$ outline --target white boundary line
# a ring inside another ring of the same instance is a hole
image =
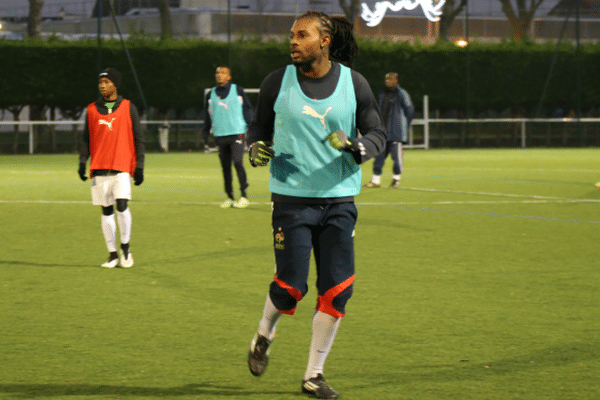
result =
[[[503,214],[497,212],[493,212],[462,210],[438,209],[427,207],[433,205],[483,204],[513,204],[517,203],[524,204],[554,203],[571,202],[589,202],[589,200],[557,199],[544,199],[540,200],[506,201],[481,202],[433,202],[429,203],[417,202],[374,203],[355,203],[359,206],[382,206],[393,207],[410,211],[414,210],[421,211],[437,212],[498,217],[526,219],[534,220],[575,223],[594,224],[600,224],[600,221],[547,217],[531,215]],[[17,203],[26,204],[78,204],[91,205],[91,201],[57,201],[35,200],[0,200],[0,204],[13,204]],[[213,206],[220,205],[220,202],[131,202],[135,205],[209,205]],[[261,202],[250,202],[250,205],[260,205],[271,206],[271,201],[265,201]]]
[[[600,199],[573,199],[556,197],[550,196],[528,195],[513,194],[486,192],[477,192],[463,191],[440,189],[421,188],[411,187],[400,187],[395,190],[417,191],[428,192],[448,193],[453,194],[463,194],[483,196],[509,197],[512,198],[526,198],[535,199],[552,200],[566,202],[600,202]]]
[[[547,204],[570,203],[599,203],[600,199],[574,199],[548,198],[547,199],[517,200],[509,200],[487,201],[483,200],[465,201],[441,201],[423,202],[419,201],[405,202],[355,202],[356,206],[407,206],[430,205],[463,205],[480,204],[484,205],[505,204]],[[0,204],[91,204],[91,201],[60,201],[38,200],[22,200],[17,199],[13,200],[0,200]],[[223,202],[194,202],[190,201],[178,202],[161,201],[153,202],[132,200],[129,204],[152,205],[219,205]],[[271,201],[251,201],[250,205],[271,205]]]

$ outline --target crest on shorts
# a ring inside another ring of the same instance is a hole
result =
[[[285,248],[284,241],[285,239],[284,234],[281,227],[280,228],[279,226],[278,231],[275,235],[275,248],[281,250],[282,250]]]

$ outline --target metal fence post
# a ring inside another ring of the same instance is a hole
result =
[[[526,147],[526,121],[523,119],[521,123],[521,147],[524,148]]]
[[[423,100],[423,108],[424,130],[424,145],[426,150],[430,149],[429,148],[429,106],[428,95],[424,95]]]
[[[33,154],[34,150],[34,133],[33,124],[29,124],[29,154]]]

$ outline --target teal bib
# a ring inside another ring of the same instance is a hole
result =
[[[231,83],[228,95],[225,99],[220,99],[216,94],[216,89],[212,87],[210,99],[210,110],[211,114],[213,135],[217,137],[244,134],[246,130],[246,123],[244,119],[241,99],[239,99],[237,92],[237,86]]]
[[[360,167],[351,154],[336,150],[330,146],[328,142],[322,143],[333,131],[342,130],[351,138],[357,138],[356,119],[356,100],[350,69],[342,65],[338,84],[333,94],[326,99],[316,100],[308,98],[302,91],[298,82],[296,67],[288,64],[275,105],[274,148],[276,156],[271,162],[270,191],[274,193],[296,197],[327,198],[359,195],[362,176]]]

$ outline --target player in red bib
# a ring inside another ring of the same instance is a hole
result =
[[[144,139],[137,108],[128,100],[119,95],[117,91],[122,79],[120,74],[115,68],[107,68],[99,74],[99,89],[101,96],[97,101],[88,105],[80,156],[79,175],[83,181],[87,180],[86,173],[87,158],[91,158],[89,173],[92,180],[92,203],[102,207],[101,228],[110,254],[108,261],[100,266],[107,268],[113,268],[119,265],[124,268],[133,266],[133,259],[129,246],[131,234],[132,219],[128,204],[131,199],[131,177],[133,177],[135,185],[140,185],[144,179],[143,169],[145,152]],[[121,252],[120,258],[117,252],[117,243],[116,238],[117,224],[120,232]],[[116,203],[117,217],[115,221],[114,207]]]

